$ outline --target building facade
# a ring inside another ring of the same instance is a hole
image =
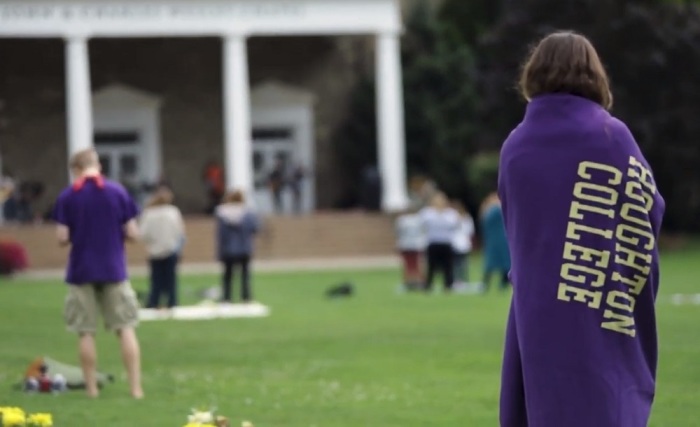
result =
[[[332,207],[338,196],[335,164],[343,160],[334,158],[333,134],[346,115],[349,98],[359,75],[369,68],[378,74],[379,164],[383,180],[385,210],[402,209],[407,204],[399,43],[401,24],[400,4],[392,0],[213,0],[193,2],[170,1],[103,3],[69,0],[62,3],[33,1],[0,1],[0,99],[4,107],[0,114],[0,147],[3,166],[20,178],[36,180],[46,184],[45,201],[50,201],[68,180],[66,160],[71,152],[93,145],[99,151],[105,172],[113,178],[148,183],[165,177],[176,191],[180,205],[189,212],[199,211],[207,202],[201,175],[206,162],[217,160],[225,166],[227,186],[245,188],[255,195],[256,204],[265,211],[271,203],[265,180],[277,158],[286,159],[288,165],[299,165],[311,172],[304,181],[304,211]]]

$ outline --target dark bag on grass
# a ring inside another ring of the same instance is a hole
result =
[[[326,292],[326,296],[329,298],[334,298],[351,297],[354,292],[354,288],[353,284],[348,282],[344,282],[333,286],[329,288]]]

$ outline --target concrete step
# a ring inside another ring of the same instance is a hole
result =
[[[256,240],[256,257],[261,260],[316,259],[347,257],[389,255],[393,253],[394,242],[393,221],[390,216],[352,213],[324,213],[307,216],[272,217],[266,218],[261,232]],[[54,234],[54,226],[46,224],[20,227],[0,227],[0,239],[9,238],[20,242],[26,247],[30,260],[31,268],[42,269],[60,268],[65,265],[68,249],[56,246]],[[187,217],[186,221],[187,241],[183,255],[183,261],[191,263],[207,263],[215,260],[215,223],[211,217]],[[142,264],[147,257],[144,248],[141,244],[128,244],[127,249],[127,262],[131,264]]]

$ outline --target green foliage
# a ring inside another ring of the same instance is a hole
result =
[[[474,80],[475,65],[472,51],[453,28],[436,19],[435,15],[418,7],[410,17],[407,25],[410,30],[404,40],[404,85],[406,89],[406,123],[409,172],[426,173],[433,177],[442,189],[453,196],[463,196],[465,185],[465,158],[473,151],[470,143],[476,130],[474,119],[477,101]]]
[[[479,84],[484,101],[479,116],[482,126],[479,130],[477,143],[497,149],[513,127],[521,120],[524,106],[513,88],[518,76],[519,64],[524,58],[529,44],[555,29],[563,28],[576,30],[588,36],[597,47],[610,74],[615,98],[614,114],[627,123],[651,164],[660,190],[667,202],[665,227],[670,230],[700,230],[700,176],[697,172],[700,161],[700,120],[700,80],[696,77],[700,66],[700,13],[696,6],[672,4],[657,0],[633,2],[617,0],[603,2],[592,0],[521,0],[512,4],[478,47],[480,61]]]
[[[440,19],[457,30],[467,43],[471,45],[476,44],[481,36],[493,26],[500,16],[502,6],[501,1],[491,0],[445,0],[440,9],[439,14]]]
[[[482,152],[469,158],[466,166],[467,174],[467,178],[471,185],[473,197],[477,200],[483,200],[491,193],[497,189],[498,174],[500,153],[496,151]]]

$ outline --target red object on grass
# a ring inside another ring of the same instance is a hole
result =
[[[39,391],[42,392],[50,392],[52,389],[53,383],[51,379],[47,376],[43,375],[45,376],[40,377],[38,383],[39,381]]]
[[[28,267],[28,259],[26,251],[22,245],[16,242],[10,241],[0,241],[0,274],[12,274],[12,273],[24,270]]]

